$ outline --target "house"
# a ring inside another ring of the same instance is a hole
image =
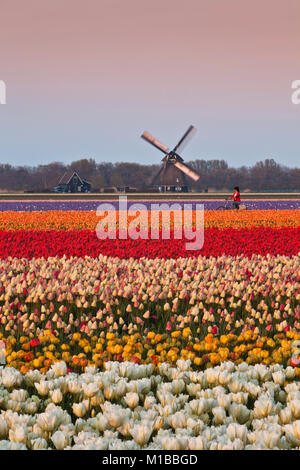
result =
[[[65,173],[61,179],[60,180],[58,184],[59,185],[54,188],[54,192],[72,193],[85,192],[90,192],[91,190],[91,184],[79,176],[79,174],[75,171],[71,170],[71,171]]]

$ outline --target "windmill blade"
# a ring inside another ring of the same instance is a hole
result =
[[[191,125],[183,136],[174,148],[173,150],[176,154],[177,153],[181,152],[186,145],[190,140],[196,132],[198,130],[193,126]]]
[[[142,138],[157,148],[161,151],[166,154],[169,152],[169,148],[155,138],[148,132],[145,131],[141,136],[141,138]]]
[[[155,182],[158,181],[159,181],[160,176],[164,168],[164,164],[163,166],[162,164],[158,172],[154,175],[150,181],[150,186],[154,186]]]
[[[188,167],[184,164],[180,162],[177,162],[173,164],[188,176],[195,181],[198,181],[200,177],[196,172]]]

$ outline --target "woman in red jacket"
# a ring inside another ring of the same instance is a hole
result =
[[[240,193],[239,186],[235,186],[237,187],[234,187],[235,192],[234,193],[229,199],[233,199],[233,206],[235,209],[239,209],[240,201],[241,201],[240,197]]]

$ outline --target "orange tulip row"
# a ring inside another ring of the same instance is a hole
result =
[[[4,231],[27,230],[81,230],[85,229],[90,230],[95,230],[98,222],[102,219],[93,211],[51,211],[25,212],[8,211],[4,212],[0,212],[0,230]],[[234,210],[222,211],[206,210],[204,214],[204,219],[205,227],[223,228],[270,227],[276,228],[283,227],[300,227],[300,210],[267,210],[233,211]],[[171,227],[176,226],[177,220],[183,220],[178,218],[179,214],[170,212]],[[148,226],[151,222],[151,216],[150,211],[147,211]],[[131,215],[127,217],[128,223],[139,215],[137,213],[135,217]],[[166,219],[161,218],[159,227],[163,227]],[[193,210],[193,224],[195,227],[196,221],[196,214]],[[117,223],[119,220],[119,212],[116,211]]]

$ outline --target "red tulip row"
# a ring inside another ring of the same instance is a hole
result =
[[[300,254],[300,227],[292,228],[280,228],[256,227],[239,229],[228,228],[224,229],[210,228],[205,229],[204,245],[201,250],[186,250],[186,240],[182,239],[159,240],[144,239],[133,240],[129,239],[123,240],[99,240],[94,231],[84,230],[59,231],[55,230],[43,231],[0,231],[0,258],[14,257],[23,258],[58,256],[64,256],[69,257],[74,256],[81,257],[87,255],[96,258],[100,253],[112,257],[127,258],[131,257],[166,258],[193,257],[200,255],[206,256],[237,255],[251,256],[253,254],[265,255],[270,254],[278,254],[290,256]]]

